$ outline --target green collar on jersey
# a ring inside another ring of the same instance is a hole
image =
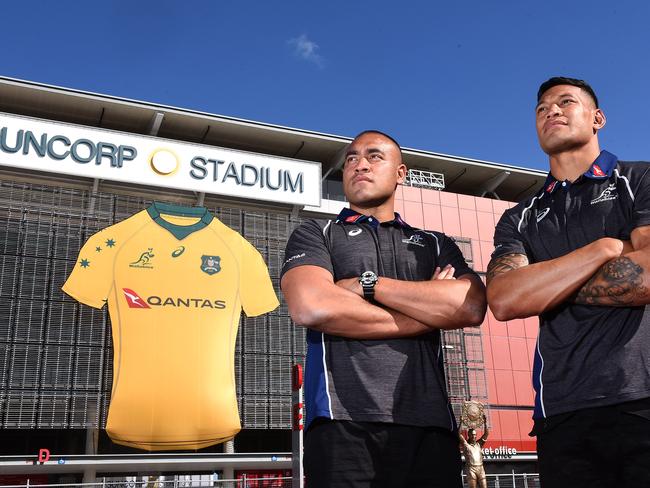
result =
[[[214,218],[210,212],[205,207],[187,207],[178,205],[155,202],[146,209],[150,217],[159,225],[167,230],[174,235],[177,239],[182,240],[193,232],[198,231],[206,227]],[[201,219],[192,225],[178,225],[165,220],[161,215],[165,214],[179,216],[196,217]]]

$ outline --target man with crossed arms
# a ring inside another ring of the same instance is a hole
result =
[[[308,220],[296,229],[288,241],[281,285],[294,323],[308,328],[305,391],[307,414],[304,459],[308,487],[461,488],[461,477],[456,424],[448,402],[441,351],[440,330],[481,324],[485,310],[484,287],[479,277],[468,267],[454,241],[443,234],[410,227],[394,210],[396,186],[403,182],[406,172],[399,145],[390,137],[374,130],[360,133],[348,147],[343,170],[343,188],[350,205],[334,221]]]
[[[540,327],[534,360],[533,385],[536,392],[534,415],[541,483],[543,487],[607,487],[650,486],[650,308],[650,164],[639,162],[623,162],[599,147],[598,134],[607,121],[593,90],[585,81],[555,76],[540,86],[536,111],[536,127],[540,146],[549,157],[550,172],[544,186],[537,194],[505,212],[495,229],[495,248],[487,273],[487,301],[496,318],[503,321],[539,315]]]

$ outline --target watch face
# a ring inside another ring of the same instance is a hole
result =
[[[360,276],[360,280],[359,280],[362,286],[370,286],[374,285],[377,281],[378,280],[377,276],[374,272],[370,271],[366,271]]]

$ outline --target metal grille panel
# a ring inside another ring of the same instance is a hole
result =
[[[470,399],[487,403],[487,382],[483,356],[481,328],[466,328],[455,330],[446,330],[442,332],[443,355],[449,396],[453,411],[459,420],[463,402]],[[471,240],[466,238],[454,237],[455,241],[469,265],[473,268],[473,261]]]
[[[90,235],[147,207],[151,202],[147,198],[3,181],[0,185],[0,367],[0,428],[69,428],[104,427],[112,384],[112,336],[107,312],[80,305],[62,292],[61,287],[74,266],[79,249]],[[235,372],[238,389],[238,400],[244,427],[255,428],[288,428],[290,424],[290,366],[293,360],[301,362],[305,351],[304,330],[294,328],[284,306],[267,316],[242,318],[236,349]],[[280,267],[283,261],[286,238],[299,221],[287,215],[218,206],[208,198],[206,205],[226,225],[244,235],[261,253],[268,263],[273,284],[278,292]]]

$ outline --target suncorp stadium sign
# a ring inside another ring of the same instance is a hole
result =
[[[196,144],[192,144],[151,137],[90,128],[0,113],[0,165],[71,175],[149,185],[301,205],[320,206],[321,186],[321,164],[317,163]]]

